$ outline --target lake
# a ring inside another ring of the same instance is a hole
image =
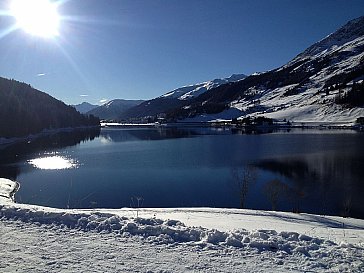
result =
[[[15,197],[17,202],[64,208],[110,208],[133,207],[201,207],[244,208],[301,212],[349,216],[364,219],[364,133],[347,130],[304,130],[280,131],[262,134],[247,134],[238,130],[210,128],[152,128],[108,129],[97,131],[65,132],[1,148],[0,153],[0,176],[20,182],[21,187]]]

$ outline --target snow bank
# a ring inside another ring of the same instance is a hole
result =
[[[138,236],[153,244],[185,244],[211,248],[222,247],[228,247],[250,249],[254,249],[259,252],[264,251],[268,251],[279,252],[285,255],[300,254],[304,255],[308,257],[326,255],[336,249],[357,251],[362,250],[363,245],[356,245],[344,243],[338,244],[330,240],[323,239],[312,237],[294,232],[278,232],[274,230],[255,230],[249,231],[243,228],[231,231],[222,231],[200,227],[194,227],[188,226],[177,220],[164,220],[153,218],[130,218],[111,213],[104,213],[100,211],[89,212],[83,211],[64,210],[22,205],[5,204],[0,206],[0,218],[10,220],[16,220],[41,226],[46,226],[53,229],[62,229],[66,228],[79,230],[87,232],[110,233],[123,237]]]
[[[7,179],[1,178],[0,179],[0,204],[2,200],[3,201],[8,201],[12,202],[14,201],[13,198],[15,193],[18,189],[19,185],[18,183]]]

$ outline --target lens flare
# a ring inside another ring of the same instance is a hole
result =
[[[39,36],[47,38],[58,36],[59,33],[60,17],[57,10],[57,5],[53,2],[48,1],[50,0],[13,0],[10,5],[10,12],[12,16],[16,19],[18,27],[28,33],[32,35]]]

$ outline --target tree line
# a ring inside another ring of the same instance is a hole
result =
[[[0,137],[19,137],[38,133],[46,129],[52,130],[53,129],[86,126],[97,126],[101,123],[98,118],[91,115],[82,115],[74,108],[65,104],[61,101],[56,99],[45,93],[35,89],[28,84],[13,80],[6,79],[0,77]]]

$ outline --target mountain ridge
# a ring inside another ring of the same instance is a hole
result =
[[[87,102],[82,102],[82,103],[74,105],[72,105],[76,110],[82,114],[88,113],[87,112],[92,110],[99,106],[100,105],[94,105]]]
[[[336,31],[309,47],[286,64],[278,68],[265,72],[253,74],[239,81],[226,83],[207,90],[197,96],[187,100],[175,98],[167,100],[164,96],[142,103],[139,107],[130,108],[127,112],[130,118],[140,118],[144,116],[165,117],[167,121],[209,121],[221,118],[228,119],[262,115],[273,118],[300,121],[353,121],[360,116],[364,116],[364,93],[363,89],[364,71],[364,16],[350,21]]]
[[[234,82],[241,80],[247,77],[246,75],[242,74],[234,74],[229,77],[225,78],[217,79],[192,85],[184,86],[173,90],[159,97],[161,97],[176,98],[180,100],[188,100],[197,97],[203,93],[219,86],[227,83]]]
[[[305,56],[311,57],[319,53],[329,49],[334,46],[341,46],[350,41],[364,35],[364,16],[351,20],[343,26],[336,31],[330,34],[323,39],[315,43],[309,47],[296,57],[294,60],[298,57],[301,58]]]
[[[139,105],[135,107],[130,108],[123,114],[123,118],[133,121],[142,118],[151,117],[156,119],[159,117],[165,117],[169,113],[174,110],[180,108],[199,97],[210,90],[222,85],[240,81],[247,76],[243,74],[234,74],[229,77],[220,79],[215,79],[211,81],[190,85],[175,89],[166,93],[165,94],[153,99],[145,101]]]
[[[101,119],[111,120],[118,119],[122,119],[123,113],[129,109],[140,104],[141,103],[145,101],[141,100],[132,100],[118,99],[114,99],[107,102],[100,106],[98,106],[91,110],[86,112],[87,114],[92,115],[93,115],[100,118]]]

